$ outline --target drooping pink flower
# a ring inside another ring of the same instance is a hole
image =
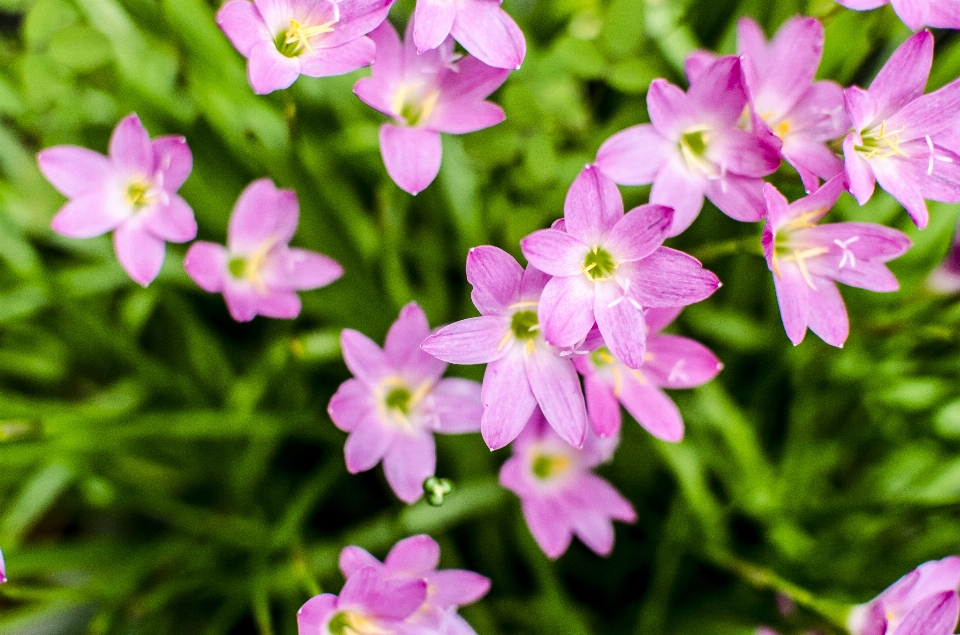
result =
[[[592,165],[587,165],[572,185],[565,200],[564,231],[553,228],[535,232],[521,241],[521,249],[531,265],[552,276],[540,298],[538,314],[545,341],[556,346],[569,347],[583,341],[595,322],[607,344],[617,357],[631,368],[638,368],[644,359],[646,329],[642,308],[687,305],[705,299],[720,286],[719,280],[690,256],[661,246],[673,217],[673,210],[660,204],[642,205],[624,215],[622,199],[614,182]]]
[[[520,498],[525,520],[535,540],[548,557],[557,558],[567,550],[574,534],[593,551],[604,556],[612,551],[614,540],[613,520],[631,523],[636,521],[636,515],[631,505],[614,487],[590,470],[611,458],[619,442],[619,437],[601,439],[589,431],[581,449],[572,447],[558,436],[546,423],[541,412],[537,409],[513,446],[513,456],[504,463],[499,474],[500,483]]]
[[[681,308],[648,309],[645,316],[646,326],[651,331],[647,336],[647,348],[644,363],[637,369],[632,369],[615,357],[607,347],[600,348],[587,355],[575,357],[574,364],[584,378],[587,409],[594,431],[603,438],[619,434],[621,423],[620,403],[649,432],[656,437],[668,441],[679,441],[684,435],[684,424],[679,410],[662,388],[679,389],[696,387],[713,379],[722,368],[722,364],[707,347],[691,339],[673,334],[662,334],[658,332],[672,322]]]
[[[248,59],[248,80],[255,93],[262,94],[289,87],[302,74],[313,77],[341,75],[371,64],[376,56],[376,48],[372,40],[364,36],[385,20],[393,0],[237,0],[230,0],[217,13],[217,23],[240,53]]]
[[[183,136],[164,136],[152,140],[136,114],[132,114],[119,121],[110,140],[108,157],[79,146],[58,146],[42,150],[37,157],[40,170],[55,188],[70,199],[52,220],[53,231],[74,238],[89,238],[113,231],[114,248],[119,262],[134,281],[145,287],[158,275],[164,259],[166,241],[181,243],[196,238],[197,227],[192,208],[176,193],[192,170],[192,155]]]
[[[798,171],[808,192],[816,189],[819,184],[818,177],[826,180],[843,171],[843,162],[825,143],[841,137],[850,129],[850,121],[844,109],[843,88],[831,81],[813,81],[822,56],[825,29],[817,19],[797,16],[788,20],[768,43],[760,26],[750,18],[741,18],[737,26],[738,39],[737,46],[750,99],[750,125],[753,131],[780,149],[781,156]],[[712,53],[698,52],[687,58],[686,69],[691,82],[716,58]]]
[[[453,433],[476,432],[480,427],[482,409],[480,385],[472,381],[455,378],[440,379],[447,365],[420,349],[420,343],[431,333],[426,316],[415,302],[404,307],[389,331],[383,349],[357,331],[346,329],[341,336],[344,360],[355,377],[343,383],[330,401],[328,411],[334,423],[341,429],[350,433],[344,449],[347,467],[351,474],[369,470],[382,460],[387,481],[400,500],[411,503],[423,494],[422,483],[434,474],[436,463],[434,433]]]
[[[925,199],[947,202],[960,202],[960,149],[939,135],[954,122],[960,106],[960,79],[955,81],[930,94],[923,94],[933,59],[933,38],[929,32],[923,31],[911,37],[895,51],[866,91],[854,85],[844,92],[845,106],[853,125],[843,142],[845,166],[850,191],[862,206],[870,199],[877,183],[903,205],[916,225],[922,229],[928,224],[928,212]]]
[[[496,247],[482,246],[471,249],[467,259],[467,279],[473,285],[472,300],[482,315],[447,325],[423,341],[422,349],[444,361],[460,364],[487,364],[482,387],[483,413],[481,432],[489,448],[497,449],[510,443],[520,433],[538,404],[548,421],[565,441],[578,448],[583,442],[587,429],[587,416],[579,379],[570,359],[544,340],[538,318],[538,304],[548,276],[531,265],[523,270],[513,257]]]
[[[474,630],[457,612],[458,607],[476,602],[487,593],[490,587],[490,579],[468,570],[452,569],[437,570],[440,554],[439,545],[429,535],[417,535],[397,542],[382,563],[365,550],[355,546],[348,546],[341,551],[339,563],[343,575],[348,579],[364,568],[371,567],[377,569],[385,580],[398,580],[421,579],[427,582],[427,596],[425,602],[405,621],[411,628],[403,632],[411,634],[422,632],[414,629],[423,629],[424,635],[460,635],[475,634]]]
[[[789,204],[786,199],[774,186],[766,183],[764,191],[768,212],[767,222],[763,234],[763,247],[769,268],[772,272],[778,301],[786,333],[795,346],[803,340],[808,326],[828,344],[841,348],[850,332],[846,308],[834,281],[878,292],[896,291],[900,286],[884,263],[905,253],[911,244],[909,238],[900,231],[873,223],[847,222],[819,225],[815,224],[833,207],[843,190],[843,175],[829,181],[814,193]]]
[[[839,4],[855,10],[867,10],[874,9],[887,4],[892,4],[895,11],[902,21],[914,31],[924,26],[939,28],[960,29],[960,4],[955,0],[837,0]]]
[[[705,196],[725,214],[742,221],[757,221],[763,217],[762,177],[774,172],[780,164],[778,147],[742,129],[738,125],[747,103],[747,92],[739,58],[724,56],[709,66],[691,81],[690,89],[686,92],[662,79],[653,80],[647,95],[647,105],[651,123],[630,127],[606,140],[597,153],[596,165],[617,183],[623,185],[653,184],[649,202],[673,207],[675,214],[668,235],[678,235],[691,224],[701,209]]]
[[[848,619],[848,628],[853,635],[953,635],[960,615],[960,601],[957,596],[960,585],[960,556],[951,556],[941,560],[924,563],[901,578],[870,602],[854,607]]]
[[[526,50],[524,35],[512,18],[500,7],[502,0],[417,0],[414,16],[416,23],[413,33],[417,51],[421,53],[439,47],[450,35],[472,55],[487,65],[505,69],[518,69],[523,61]]]
[[[250,321],[257,315],[276,318],[293,318],[300,314],[301,302],[296,292],[326,286],[341,276],[344,270],[337,262],[324,255],[288,245],[297,227],[299,215],[298,202],[294,190],[278,189],[270,179],[261,179],[251,183],[241,194],[234,208],[229,222],[226,247],[206,241],[196,241],[188,250],[184,263],[187,273],[205,292],[222,293],[232,318],[238,321]]]
[[[372,565],[355,571],[347,579],[338,597],[328,593],[315,596],[306,602],[297,613],[298,631],[300,635],[429,635],[421,630],[407,630],[406,620],[417,611],[427,599],[428,583],[424,578],[402,578],[386,579],[381,570]]]
[[[506,80],[509,71],[489,66],[470,55],[455,62],[452,40],[448,38],[436,48],[417,55],[410,32],[415,30],[415,20],[411,18],[404,43],[387,20],[369,35],[377,45],[377,58],[372,68],[372,77],[359,80],[353,90],[364,103],[394,119],[395,123],[385,123],[381,127],[379,136],[382,156],[388,173],[401,188],[412,194],[417,194],[432,182],[438,173],[441,161],[441,133],[463,134],[489,127],[504,120],[504,113],[500,106],[484,100]]]

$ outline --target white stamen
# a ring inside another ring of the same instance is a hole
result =
[[[851,244],[859,240],[859,236],[854,236],[844,241],[836,239],[832,242],[842,249],[842,257],[838,267],[841,269],[849,262],[851,268],[856,268],[856,259],[854,254],[848,248]]]
[[[929,158],[927,172],[928,176],[932,175],[934,166],[935,156],[934,146],[931,138],[928,134],[925,137],[929,152]]]
[[[673,383],[678,379],[684,382],[688,382],[689,376],[682,370],[685,363],[685,359],[678,359],[671,370],[668,376],[668,383]]]

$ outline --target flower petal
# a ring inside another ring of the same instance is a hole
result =
[[[292,319],[298,316],[302,309],[302,305],[298,296],[294,291],[279,289],[271,289],[265,294],[258,294],[256,305],[256,312],[260,315],[266,317],[282,319]]]
[[[870,166],[880,186],[904,206],[913,221],[919,229],[924,229],[929,221],[929,214],[927,206],[920,189],[921,185],[916,176],[916,172],[907,164],[911,161],[898,157],[870,160]]]
[[[673,389],[692,388],[708,382],[716,376],[723,366],[714,354],[705,345],[685,337],[667,334],[649,335],[647,341],[647,356],[642,371],[644,375],[658,385]]]
[[[154,156],[155,168],[162,176],[162,188],[168,192],[175,192],[181,187],[188,177],[192,170],[193,164],[192,154],[185,138],[178,135],[172,135],[155,138],[152,142]]]
[[[684,432],[684,426],[681,414],[672,400],[660,389],[648,383],[642,383],[630,376],[624,379],[623,387],[618,396],[619,400],[640,425],[655,437],[666,441],[677,442],[683,438]]]
[[[707,180],[705,191],[706,197],[725,214],[736,220],[744,222],[754,222],[763,219],[766,209],[763,197],[763,180],[759,178],[747,177],[734,174],[728,174],[720,180]]]
[[[179,243],[187,242],[194,239],[197,233],[197,225],[192,208],[178,195],[174,194],[169,197],[168,205],[162,206],[155,206],[151,209],[141,212],[142,221],[145,227],[157,237],[170,242]]]
[[[646,99],[648,112],[652,125],[660,135],[671,142],[677,141],[685,129],[697,124],[697,117],[696,112],[688,95],[679,88],[663,79],[656,79],[651,82]]]
[[[237,254],[249,255],[261,248],[264,242],[271,241],[286,243],[292,238],[298,223],[299,209],[295,193],[291,190],[279,190],[269,178],[263,178],[250,183],[241,194],[234,207],[228,226],[228,246],[231,251]]]
[[[342,549],[339,557],[338,566],[345,579],[348,578],[361,569],[368,567],[380,568],[383,564],[364,549],[356,546],[351,545]]]
[[[783,322],[787,336],[795,346],[800,344],[804,338],[808,325],[810,310],[809,288],[795,265],[791,263],[785,263],[781,261],[779,265],[779,273],[774,272],[773,277],[778,302]]]
[[[572,346],[580,342],[587,336],[595,321],[593,308],[594,302],[595,284],[589,281],[582,275],[566,277],[555,277],[548,282],[541,296],[538,308],[538,316],[544,339],[550,344],[560,347]]]
[[[208,292],[221,292],[224,287],[224,282],[228,274],[227,267],[228,254],[224,246],[204,241],[197,241],[192,244],[188,250],[184,260],[184,269],[199,287]]]
[[[504,83],[510,74],[509,70],[488,65],[476,58],[468,55],[456,63],[456,72],[444,74],[441,79],[440,90],[442,94],[450,95],[455,103],[481,100],[486,98]]]
[[[342,383],[328,404],[327,411],[334,424],[343,431],[350,432],[357,428],[365,418],[375,414],[374,394],[368,385],[355,378],[351,378]]]
[[[423,341],[420,347],[427,353],[446,362],[457,364],[474,364],[489,363],[502,357],[504,353],[501,343],[509,331],[509,324],[505,318],[498,316],[480,316],[459,321],[444,327]]]
[[[433,605],[442,608],[461,606],[475,602],[488,593],[491,583],[490,579],[471,571],[452,569],[437,571],[429,574],[427,578],[432,591],[430,600]]]
[[[415,195],[424,189],[436,178],[440,167],[442,150],[439,132],[418,128],[402,127],[387,123],[381,126],[379,136],[381,152],[387,172],[397,185],[403,190]]]
[[[623,216],[611,230],[603,247],[619,262],[629,262],[639,260],[649,255],[662,244],[672,223],[674,212],[672,208],[655,204],[640,205]]]
[[[505,120],[505,114],[502,108],[498,105],[488,101],[477,101],[458,100],[439,103],[430,116],[424,125],[441,132],[455,134],[461,134],[473,132],[498,124]]]
[[[423,483],[428,477],[433,476],[436,468],[435,444],[432,434],[425,432],[415,434],[396,434],[390,447],[383,458],[384,473],[390,486],[399,499],[409,504],[423,496]]]
[[[464,0],[458,6],[457,13],[451,31],[454,38],[472,55],[489,66],[507,69],[516,69],[520,67],[526,52],[525,40],[522,32],[514,21],[500,6],[496,0]]]
[[[546,420],[562,439],[571,445],[578,448],[582,446],[586,435],[588,423],[584,399],[577,373],[569,359],[561,358],[547,351],[535,351],[526,356],[524,360],[530,387],[533,392]]]
[[[949,635],[954,632],[958,621],[957,617],[960,610],[960,602],[957,591],[951,590],[933,595],[919,602],[904,618],[894,631],[894,635]]]
[[[828,344],[841,348],[849,334],[849,321],[844,303],[835,283],[831,280],[819,278],[815,281],[816,291],[811,290],[810,294],[809,317],[809,328]]]
[[[129,208],[115,201],[112,197],[104,196],[97,192],[93,192],[78,198],[68,201],[59,211],[51,222],[52,229],[59,234],[73,238],[87,238],[101,235],[116,228],[127,220],[131,213]]]
[[[875,188],[876,178],[871,165],[858,154],[854,148],[855,143],[854,134],[850,132],[843,141],[843,148],[845,172],[850,192],[857,200],[861,207],[871,198]]]
[[[417,51],[421,53],[427,50],[437,48],[446,38],[450,34],[457,12],[457,4],[445,0],[417,0],[413,18],[414,22],[413,35]]]
[[[634,305],[619,286],[612,282],[597,284],[594,308],[597,325],[608,347],[615,357],[631,368],[636,369],[643,364],[645,352],[646,327],[642,310]]]
[[[538,269],[552,276],[582,276],[582,267],[589,248],[582,240],[568,233],[552,229],[537,230],[520,241],[521,249],[524,255],[531,264]]]
[[[886,119],[923,94],[932,64],[934,44],[932,35],[927,31],[921,31],[904,42],[890,57],[870,85],[869,92],[878,105],[877,120]]]
[[[720,58],[698,76],[691,85],[687,93],[689,103],[702,119],[708,119],[712,125],[723,128],[735,126],[747,105],[747,94],[739,57],[734,56],[725,56]]]
[[[256,94],[266,94],[280,89],[284,89],[293,84],[300,74],[301,65],[299,57],[287,57],[279,53],[273,41],[261,41],[253,46],[250,51],[247,68],[248,81]]]
[[[614,437],[619,433],[621,425],[621,415],[619,403],[615,397],[612,389],[608,386],[595,374],[584,375],[585,400],[589,418],[595,433],[601,437]]]
[[[688,228],[696,218],[703,205],[705,180],[690,173],[679,156],[673,156],[657,174],[650,195],[650,203],[665,205],[674,209],[674,214],[671,226],[668,232],[669,237],[678,235]]]
[[[377,344],[363,334],[352,329],[343,329],[340,338],[344,361],[348,368],[354,376],[368,386],[372,386],[376,384],[384,377],[391,372],[384,353]]]
[[[473,288],[471,295],[474,304],[483,315],[499,315],[506,312],[508,306],[518,300],[520,292],[520,282],[523,275],[523,270],[513,257],[498,247],[486,246],[473,247],[468,253],[466,267],[466,278]]]
[[[587,165],[579,174],[567,192],[564,205],[565,232],[588,245],[602,244],[609,232],[625,214],[621,195],[614,182],[594,165]],[[538,268],[553,275],[565,275],[554,273],[548,269],[535,264]]]
[[[353,475],[373,468],[384,457],[394,440],[394,435],[389,431],[385,430],[373,410],[368,415],[350,434],[344,446],[345,459],[347,470]]]
[[[536,407],[536,400],[530,387],[521,355],[508,355],[489,364],[484,373],[481,397],[484,405],[484,411],[481,423],[481,434],[488,447],[493,450],[503,447],[515,439],[524,427]]]
[[[236,49],[245,57],[249,57],[254,46],[261,41],[270,41],[272,37],[263,18],[253,3],[246,0],[231,0],[222,6],[216,15],[216,23],[228,38]]]
[[[420,346],[424,339],[430,335],[429,323],[423,309],[415,302],[410,302],[401,309],[398,319],[392,324],[386,336],[384,347],[385,359],[393,369],[414,371],[417,376],[426,379],[435,379],[440,377],[446,368],[446,363],[440,361],[423,351]]]
[[[439,425],[436,431],[448,434],[475,432],[479,431],[483,412],[483,404],[481,396],[481,385],[474,381],[457,378],[445,378],[436,383],[431,393],[434,404],[431,410],[438,419]]]
[[[65,145],[48,148],[38,153],[37,160],[41,172],[60,193],[69,198],[78,198],[86,195],[99,193],[114,171],[113,165],[106,156],[82,147]]]
[[[528,527],[536,542],[549,558],[555,559],[562,555],[569,547],[572,540],[572,520],[558,502],[549,498],[539,500],[527,497],[521,500],[524,517]]]
[[[158,275],[163,263],[165,251],[165,242],[161,239],[156,237],[134,218],[118,226],[113,235],[114,246],[117,257],[121,265],[135,282],[146,287]]]
[[[112,134],[109,145],[109,155],[114,165],[124,171],[144,178],[152,176],[154,171],[154,155],[149,135],[136,114],[131,114],[120,121]]]
[[[270,257],[261,268],[261,277],[268,287],[292,290],[310,290],[326,286],[343,276],[343,267],[334,260],[322,254],[299,248],[280,247],[273,250]]]
[[[702,300],[711,295],[720,286],[720,282],[712,272],[704,269],[696,259],[684,253],[661,246],[648,257],[625,266],[629,266],[630,270],[624,272],[623,277],[629,277],[631,284],[629,294],[645,308],[685,306]]]
[[[300,64],[300,73],[312,77],[325,77],[345,74],[372,64],[376,58],[376,45],[369,37],[359,37],[332,48],[316,48],[313,53],[304,53],[299,56]]]
[[[654,182],[657,174],[672,154],[672,145],[653,125],[643,124],[627,128],[604,141],[597,153],[595,165],[618,184],[625,185],[644,185]]]
[[[257,307],[259,300],[259,293],[246,281],[238,281],[228,276],[224,283],[223,293],[224,299],[231,317],[238,322],[249,322],[257,315]]]
[[[417,576],[433,572],[439,564],[440,558],[440,549],[435,540],[428,535],[422,534],[402,539],[393,546],[385,559],[384,564],[393,572]]]

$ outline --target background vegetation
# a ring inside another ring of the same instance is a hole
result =
[[[889,8],[857,14],[826,0],[505,0],[527,37],[529,57],[494,97],[509,115],[500,126],[462,137],[445,136],[441,177],[414,199],[387,179],[376,145],[380,116],[351,94],[352,83],[368,71],[327,79],[302,78],[289,90],[257,98],[246,83],[243,59],[215,26],[213,0],[0,0],[0,539],[12,581],[0,588],[0,634],[296,633],[295,610],[317,590],[339,591],[336,555],[345,544],[360,544],[380,556],[400,537],[428,531],[442,544],[444,566],[476,569],[494,580],[490,596],[462,612],[481,634],[747,634],[763,622],[789,633],[811,627],[837,630],[813,610],[780,615],[773,589],[789,590],[806,605],[865,601],[919,562],[957,552],[960,500],[960,303],[925,291],[924,281],[951,244],[958,206],[933,204],[930,228],[917,233],[898,204],[882,193],[861,209],[846,195],[832,219],[874,220],[909,232],[915,247],[893,265],[903,290],[885,295],[844,288],[853,328],[845,350],[830,349],[812,334],[795,349],[784,335],[768,270],[759,253],[760,225],[735,223],[708,205],[695,225],[670,243],[698,255],[725,283],[711,299],[684,312],[674,328],[711,346],[727,368],[707,387],[675,394],[687,421],[688,436],[677,446],[659,442],[627,420],[620,451],[603,473],[635,504],[641,520],[618,528],[616,550],[605,560],[576,543],[557,563],[546,559],[529,536],[514,496],[496,485],[497,469],[510,451],[488,452],[478,435],[440,438],[438,475],[452,478],[458,489],[440,509],[396,502],[378,470],[351,478],[343,466],[341,434],[326,416],[326,402],[347,373],[338,351],[338,330],[349,326],[380,340],[402,305],[415,298],[436,325],[474,314],[462,269],[468,247],[489,242],[519,255],[518,239],[560,216],[566,188],[608,135],[646,119],[644,91],[659,75],[683,86],[682,57],[697,46],[733,53],[736,17],[754,15],[770,33],[796,12],[823,18],[828,36],[820,77],[865,85],[908,32]],[[266,175],[297,191],[303,212],[295,244],[328,253],[345,265],[346,277],[328,288],[304,294],[304,314],[296,321],[231,322],[221,298],[201,292],[182,271],[183,246],[170,245],[161,277],[143,290],[117,266],[109,239],[70,240],[51,233],[48,222],[64,200],[39,174],[34,155],[42,147],[71,142],[103,151],[115,122],[135,110],[153,134],[184,133],[195,155],[195,169],[181,192],[197,213],[201,238],[222,241],[232,203],[247,182]],[[939,31],[931,89],[960,76],[960,37]],[[777,185],[796,198],[800,182],[788,167],[777,175]],[[629,206],[645,201],[650,188],[623,188]],[[400,0],[390,18],[402,26],[414,4]],[[479,367],[452,370],[479,379]]]

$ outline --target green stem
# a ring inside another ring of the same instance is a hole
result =
[[[783,578],[774,572],[726,553],[710,551],[704,554],[712,563],[731,572],[759,589],[771,590],[789,597],[796,604],[820,615],[842,631],[847,632],[847,618],[851,607],[847,604],[816,597],[813,593]]]

